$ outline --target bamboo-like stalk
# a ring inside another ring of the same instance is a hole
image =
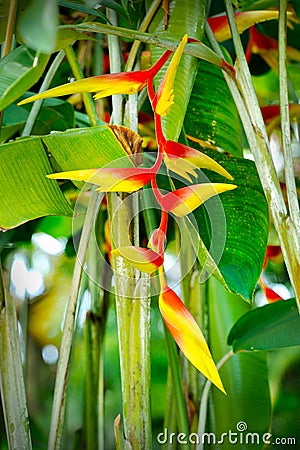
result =
[[[300,280],[299,276],[300,266],[300,246],[299,242],[300,230],[297,230],[297,224],[291,221],[287,211],[275,169],[271,158],[267,134],[247,63],[234,17],[234,13],[230,0],[226,0],[229,21],[237,55],[236,68],[238,83],[225,73],[224,76],[237,107],[248,141],[264,191],[267,200],[269,205],[273,220],[280,242],[284,258],[297,301],[298,307],[300,311]],[[213,49],[221,56],[222,52],[209,26],[207,26],[207,34]]]
[[[129,262],[120,257],[114,257],[115,294],[118,330],[123,414],[124,448],[129,445],[132,450],[150,449],[152,445],[150,403],[150,280],[149,275],[141,273],[132,267]],[[108,209],[111,228],[111,241],[113,249],[125,245],[138,245],[139,238],[138,227],[138,214],[139,210],[138,195],[122,196],[113,193],[108,195]],[[109,36],[108,41],[110,53],[111,72],[117,72],[121,70],[118,40],[113,36]],[[129,103],[128,120],[127,124],[135,131],[137,124],[137,102],[133,98]],[[115,123],[121,120],[123,116],[122,105],[122,97],[113,95],[113,119]],[[109,18],[112,23],[116,23],[116,14],[109,9]],[[132,218],[134,223],[133,228],[131,224]]]
[[[291,219],[296,225],[299,231],[300,229],[300,224],[299,205],[296,187],[295,177],[293,165],[291,144],[290,127],[289,106],[287,72],[287,59],[286,55],[287,35],[287,0],[280,1],[278,38],[279,44],[279,77],[280,99],[280,113],[281,121],[282,143],[282,147],[285,166],[284,165],[287,197]]]
[[[10,450],[17,449],[22,449],[31,450],[32,446],[29,424],[29,419],[26,400],[26,395],[21,356],[16,310],[13,300],[9,295],[5,295],[3,284],[2,271],[0,266],[0,362],[0,389],[3,408],[8,446]]]

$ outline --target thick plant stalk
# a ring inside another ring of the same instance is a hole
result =
[[[291,221],[286,208],[275,169],[270,154],[269,144],[266,130],[256,96],[235,21],[231,2],[226,0],[226,4],[228,11],[228,16],[236,52],[237,56],[236,69],[238,84],[224,72],[224,76],[230,90],[235,101],[248,141],[264,191],[266,198],[268,202],[274,225],[278,234],[284,258],[297,301],[298,307],[300,311],[300,279],[299,275],[300,267],[300,246],[299,242],[300,230],[297,230],[297,224]],[[207,25],[207,34],[214,50],[221,56],[222,53],[209,27]]]
[[[151,448],[150,382],[150,280],[149,275],[140,272],[135,269],[124,259],[120,257],[115,257],[114,262],[115,294],[118,329],[119,348],[123,414],[122,414],[125,439],[122,446],[136,450]],[[139,207],[137,194],[122,197],[117,194],[109,194],[108,199],[108,209],[111,228],[111,238],[112,248],[120,247],[129,244],[138,245],[138,215]],[[110,62],[112,72],[120,71],[119,58],[115,57],[119,46],[115,37],[109,36]],[[113,114],[114,122],[121,119],[122,115],[121,107],[122,103],[120,97],[114,96],[113,101]],[[128,125],[135,131],[136,120],[129,104],[129,121]],[[113,24],[116,20],[115,13],[110,10],[109,19]],[[133,228],[131,224],[132,218],[134,223]],[[134,115],[137,116],[137,108]]]
[[[287,72],[287,59],[286,55],[287,35],[286,31],[287,23],[287,0],[282,0],[280,3],[279,28],[278,32],[279,48],[279,76],[280,98],[280,110],[282,139],[282,147],[285,165],[285,178],[288,204],[291,218],[299,230],[300,228],[300,223],[299,206],[293,165],[291,143],[290,129],[289,106]]]
[[[151,448],[150,392],[150,316],[149,277],[141,274],[130,266],[129,262],[120,257],[116,257],[114,262],[115,292],[118,327],[119,348],[122,390],[123,420],[125,439],[129,441],[133,450],[146,449]],[[112,226],[111,232],[113,247],[128,245],[128,228],[130,224],[130,219],[137,209],[134,199],[127,197],[126,208],[119,208],[123,200],[116,194],[110,194],[108,203],[110,219]],[[118,211],[114,218],[113,211]]]

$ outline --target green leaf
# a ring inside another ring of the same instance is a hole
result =
[[[246,442],[240,441],[240,434],[237,428],[238,422],[245,422],[247,427],[247,433],[257,433],[261,436],[269,430],[271,409],[268,379],[268,370],[265,353],[234,354],[223,366],[219,372],[228,396],[223,395],[213,387],[209,412],[209,431],[214,433],[220,438],[222,433],[226,433],[230,430],[238,433],[239,442],[238,446],[239,450],[246,450],[250,446]],[[215,279],[211,278],[208,283],[209,309],[209,336],[210,348],[216,361],[218,361],[231,349],[226,343],[226,337],[233,323],[242,315],[251,309],[250,305],[243,301],[238,297],[227,292]],[[231,449],[233,445],[228,442],[228,433],[223,445],[224,449]],[[259,445],[250,445],[253,449],[262,449],[261,441]]]
[[[3,114],[2,125],[0,131],[0,143],[4,143],[9,139],[23,127],[26,121],[28,116],[28,112],[24,108],[20,108],[13,104],[11,104],[4,110]]]
[[[237,185],[237,189],[224,193],[209,200],[193,213],[197,223],[204,246],[200,255],[200,261],[207,258],[207,251],[218,266],[218,270],[214,273],[227,287],[231,292],[239,294],[247,300],[251,300],[254,290],[262,269],[268,237],[269,223],[269,216],[268,207],[254,163],[251,161],[240,158],[223,156],[216,152],[205,150],[207,154],[223,166],[234,178],[233,183]],[[205,171],[206,175],[211,182],[220,182],[221,177],[210,171]],[[223,183],[229,181],[222,178]],[[207,178],[203,179],[207,182]]]
[[[78,11],[79,11],[92,15],[94,15],[101,19],[106,23],[108,20],[105,15],[96,9],[92,7],[86,6],[82,4],[69,1],[58,0],[58,4],[61,6]],[[96,1],[95,5],[90,5],[95,7],[98,2],[97,3]]]
[[[72,215],[72,210],[61,191],[57,182],[46,178],[47,174],[52,173],[52,169],[44,148],[45,144],[56,163],[65,171],[84,168],[95,168],[114,163],[120,158],[124,158],[121,164],[130,164],[127,154],[108,126],[70,130],[66,132],[59,132],[46,136],[21,139],[0,146],[0,165],[2,169],[0,173],[0,228],[8,229],[35,218],[47,215]]]
[[[280,301],[257,308],[243,315],[239,319],[233,326],[228,336],[228,345],[232,345],[233,352],[246,351],[271,350],[286,347],[300,345],[300,318],[295,299],[292,299],[284,301]]]
[[[43,146],[39,138],[29,138],[20,140],[0,146],[0,165],[1,169],[0,188],[0,227],[4,229],[8,229],[32,219],[46,215],[52,214],[71,215],[72,211],[65,198],[57,185],[52,183],[45,176],[51,172],[51,167]]]
[[[44,70],[49,59],[49,55],[40,54],[36,59],[34,52],[25,46],[19,46],[0,61],[0,111],[16,100],[38,81]]]
[[[237,110],[233,99],[223,75],[219,68],[205,61],[201,61],[190,99],[184,122],[184,129],[186,134],[214,145],[220,147],[225,151],[235,156],[242,156],[243,152],[242,145],[242,134],[240,122]]]
[[[64,131],[75,126],[75,117],[74,110],[71,104],[65,101],[58,99],[48,99],[43,102],[42,107],[37,117],[32,133],[34,135],[47,134],[53,131]],[[31,105],[24,105],[23,107],[19,107],[13,104],[4,109],[2,126],[0,132],[0,143],[4,143],[24,127],[28,117]]]
[[[164,23],[165,13],[160,7],[154,19],[150,28],[150,32],[158,36],[168,37],[180,40],[186,32],[190,38],[191,37],[201,40],[203,35],[203,25],[206,17],[207,3],[199,0],[188,0],[184,2],[177,0],[170,3],[170,18],[167,30],[165,30]],[[183,55],[176,75],[174,90],[174,94],[175,102],[172,106],[168,115],[162,119],[164,132],[168,139],[178,140],[182,127],[185,114],[188,104],[197,70],[199,61],[194,57]],[[152,60],[156,61],[161,55],[163,51],[157,47],[151,47]],[[163,69],[155,78],[156,86],[160,83],[165,72]]]
[[[50,53],[55,50],[56,42],[56,36],[58,21],[58,6],[56,0],[48,0],[44,2],[40,2],[40,0],[33,0],[18,24],[18,32],[20,33],[22,41],[29,47],[41,53]]]
[[[43,135],[48,134],[53,131],[64,131],[75,126],[75,116],[74,109],[70,103],[63,101],[59,99],[54,98],[44,100],[42,107],[37,117],[32,133],[34,135]],[[28,110],[32,109],[30,104],[29,106]]]
[[[5,295],[2,283],[2,270],[0,273],[0,309],[0,358],[1,362],[0,367],[0,387],[3,410],[5,420],[8,445],[10,450],[21,447],[29,450],[32,448],[29,424],[29,419],[26,401],[25,383],[24,382],[21,354],[19,334],[15,305],[9,294]]]
[[[111,129],[107,126],[101,126],[90,128],[83,128],[79,130],[69,130],[63,133],[54,133],[41,137],[44,143],[55,160],[63,171],[67,171],[81,169],[97,168],[114,162],[121,158],[125,158],[127,154],[115,136]],[[126,161],[122,161],[123,166],[128,159],[126,157]]]
[[[234,4],[236,8],[243,11],[261,9],[266,9],[274,7],[278,7],[278,2],[273,0],[255,0],[257,1],[249,0],[234,0],[233,3]]]
[[[56,52],[60,50],[65,48],[73,43],[78,40],[89,40],[96,41],[96,39],[86,34],[80,32],[73,29],[63,29],[59,28],[57,31],[55,50],[54,51]]]

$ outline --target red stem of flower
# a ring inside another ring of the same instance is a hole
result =
[[[150,73],[150,77],[148,77],[153,79],[154,77],[163,66],[173,52],[170,50],[166,50],[163,54],[157,61],[149,70]]]
[[[166,236],[167,231],[168,221],[168,214],[166,210],[162,209],[161,214],[161,219],[159,227],[159,228]]]

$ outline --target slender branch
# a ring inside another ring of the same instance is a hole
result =
[[[287,73],[287,59],[286,55],[287,35],[286,29],[287,23],[287,0],[282,0],[279,4],[279,27],[278,31],[279,51],[279,76],[280,98],[280,113],[281,121],[282,143],[282,147],[285,165],[285,177],[287,196],[290,214],[292,221],[296,223],[298,228],[300,229],[300,225],[299,206],[297,194],[293,164],[291,145],[289,108],[288,90]]]
[[[13,36],[15,27],[15,23],[16,15],[18,4],[18,0],[11,0],[9,4],[8,20],[7,23],[5,41],[5,45],[3,53],[3,57],[9,54],[11,50]]]
[[[63,25],[58,28],[61,29],[72,29],[84,31],[107,34],[113,36],[117,36],[141,41],[149,45],[152,45],[172,51],[175,51],[178,46],[178,40],[162,38],[152,34],[115,26],[107,25],[99,23],[83,23],[85,24],[73,25]],[[228,70],[228,73],[232,73],[232,68],[222,59],[213,51],[201,42],[195,43],[187,43],[184,49],[184,53],[201,59],[205,59],[212,63],[225,69],[223,70]]]
[[[155,0],[151,5],[140,26],[139,29],[140,32],[144,32],[146,31],[154,16],[158,8],[162,1],[163,0]],[[133,68],[135,59],[139,48],[141,43],[141,41],[137,40],[135,40],[132,46],[127,60],[126,67],[126,71],[131,71]]]
[[[56,56],[48,71],[47,72],[43,82],[39,91],[40,93],[48,89],[55,74],[58,69],[64,58],[64,52],[62,49]],[[34,103],[29,114],[24,128],[21,136],[29,136],[33,129],[36,120],[42,105],[43,100],[38,100],[34,102]]]
[[[207,380],[204,386],[200,406],[199,414],[198,429],[197,433],[201,442],[197,446],[197,450],[203,450],[204,446],[204,441],[203,443],[202,437],[205,431],[206,423],[207,412],[208,400],[209,393],[212,385],[211,381]],[[234,354],[232,350],[231,350],[221,358],[221,359],[216,365],[217,369],[219,370]]]
[[[76,80],[81,79],[85,76],[82,71],[79,63],[72,46],[68,45],[64,50],[69,63]],[[88,117],[92,126],[98,125],[98,118],[94,102],[90,93],[82,93],[82,97]]]

